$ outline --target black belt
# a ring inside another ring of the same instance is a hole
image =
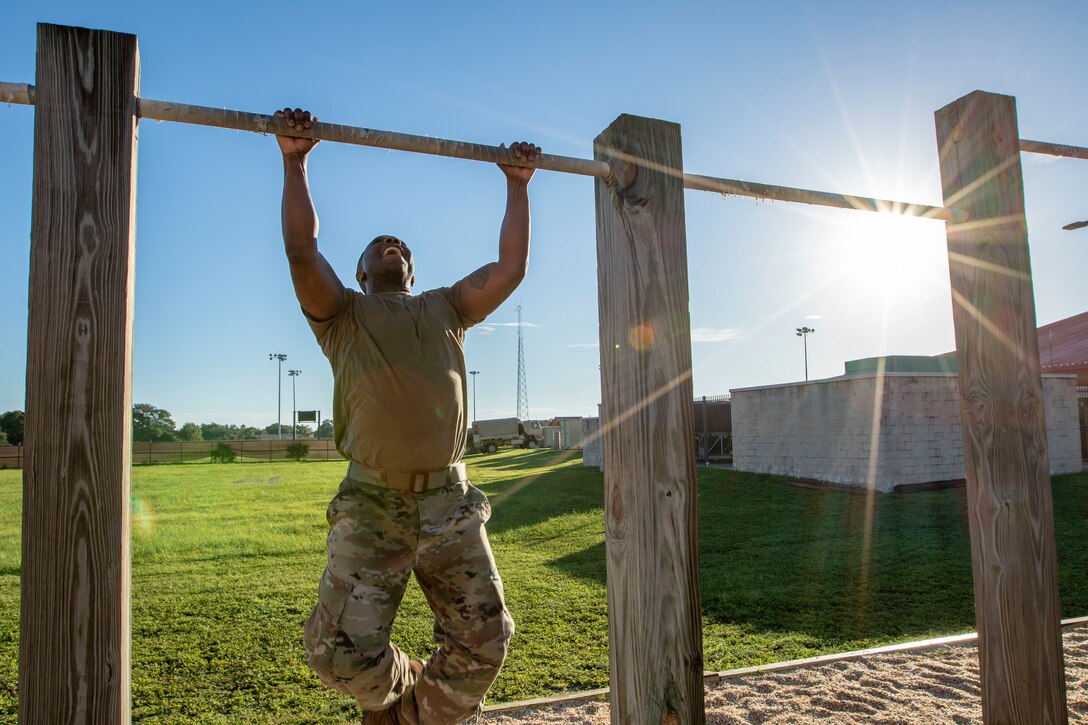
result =
[[[368,484],[384,486],[392,490],[417,494],[443,487],[449,484],[466,480],[465,463],[458,463],[434,472],[411,472],[389,471],[368,468],[353,460],[349,463],[348,478]]]

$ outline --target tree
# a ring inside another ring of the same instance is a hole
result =
[[[311,440],[314,436],[313,430],[310,426],[300,423],[296,423],[296,433],[295,437],[301,439],[306,438]]]
[[[316,437],[319,439],[332,439],[334,435],[334,427],[332,419],[326,419],[321,422],[316,431]]]
[[[261,430],[255,427],[242,425],[244,426],[238,426],[235,435],[236,439],[241,440],[258,440],[261,436]]]
[[[229,445],[225,443],[220,443],[214,450],[210,452],[210,458],[213,463],[231,463],[235,461],[236,455]]]
[[[199,441],[203,440],[203,434],[200,426],[191,422],[187,422],[180,427],[177,432],[177,439],[183,441]]]
[[[133,428],[133,441],[152,442],[176,440],[176,427],[171,415],[168,411],[145,403],[138,403],[133,406],[132,422]]]
[[[6,436],[9,445],[17,445],[22,444],[24,436],[24,412],[19,410],[13,410],[0,414],[0,429]]]
[[[304,460],[307,456],[309,452],[309,446],[303,443],[296,442],[287,446],[286,453],[286,457],[291,460],[300,461]]]
[[[9,445],[7,435],[4,431],[0,430],[0,446]]]
[[[222,424],[213,422],[199,425],[204,440],[255,440],[260,438],[261,431],[255,427],[235,424]]]
[[[230,433],[228,426],[214,422],[212,423],[205,423],[200,426],[203,439],[208,441],[215,440],[224,440],[228,438]]]

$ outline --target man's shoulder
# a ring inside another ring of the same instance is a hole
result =
[[[425,296],[436,296],[447,300],[453,288],[448,286],[442,286],[444,287],[433,288],[420,293],[418,296],[422,297]]]

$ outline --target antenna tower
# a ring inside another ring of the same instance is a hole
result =
[[[520,305],[517,307],[518,319],[518,349],[517,372],[517,418],[525,421],[528,417],[527,392],[523,337],[522,314],[522,309]]]

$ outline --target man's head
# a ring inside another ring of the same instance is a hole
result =
[[[380,235],[372,240],[364,250],[358,261],[356,277],[361,289],[367,293],[387,291],[409,291],[414,283],[414,264],[411,251],[402,241],[392,235]]]

